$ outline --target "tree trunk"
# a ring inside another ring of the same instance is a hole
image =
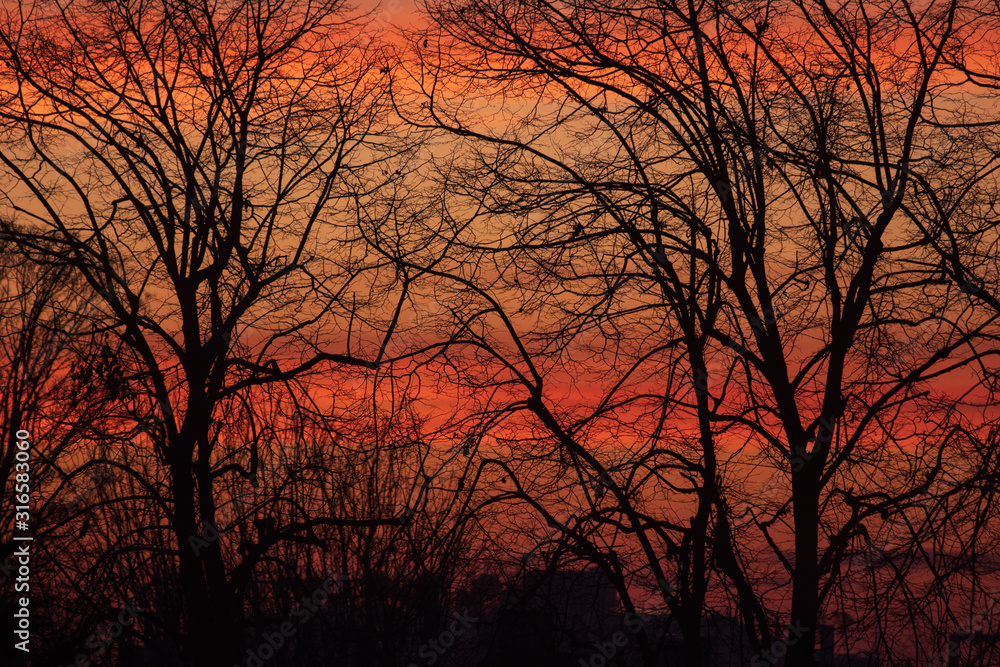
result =
[[[183,452],[174,464],[175,531],[178,541],[181,589],[184,611],[184,619],[187,625],[182,652],[193,667],[213,667],[240,663],[241,629],[225,573],[214,515],[206,518],[199,509],[205,502],[196,503],[196,495],[211,494],[211,489],[195,489],[193,468],[189,450],[186,457]]]
[[[818,476],[811,466],[794,476],[792,484],[795,539],[795,560],[793,572],[791,620],[785,640],[788,649],[784,667],[815,667],[815,647],[818,617],[819,574],[818,561]]]

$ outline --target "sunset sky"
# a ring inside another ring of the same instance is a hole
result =
[[[837,654],[873,652],[880,667],[938,654],[957,631],[1000,633],[1000,613],[984,621],[983,595],[996,589],[1000,480],[1000,262],[995,13],[970,1],[756,0],[746,3],[457,0],[428,17],[415,0],[362,1],[345,17],[319,1],[78,0],[4,5],[0,31],[0,420],[33,441],[29,476],[8,437],[0,446],[2,562],[30,532],[34,656],[15,655],[27,667],[91,663],[261,667],[409,667],[431,653],[445,667],[574,667],[589,660],[624,611],[638,609],[665,621],[648,643],[626,640],[629,666],[662,667],[662,651],[689,667],[708,667],[700,651],[717,640],[706,619],[732,620],[731,660],[714,665],[813,667],[822,627],[833,627]],[[542,618],[520,586],[599,568],[618,607],[596,625]],[[106,661],[84,647],[126,602],[146,609],[135,629],[111,640]],[[321,580],[336,572],[349,578],[307,631],[292,623]],[[462,604],[484,620],[451,650],[432,650]],[[10,498],[30,478],[30,522]],[[504,589],[487,595],[469,583],[489,579]],[[547,650],[511,640],[512,627]]]

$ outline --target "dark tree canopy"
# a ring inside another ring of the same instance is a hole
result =
[[[247,665],[270,633],[285,632],[275,664],[409,665],[416,660],[458,665],[587,663],[596,641],[623,627],[622,664],[832,664],[832,653],[867,653],[886,666],[982,653],[994,663],[997,520],[997,247],[995,4],[965,0],[755,0],[749,3],[427,0],[406,30],[387,26],[403,9],[320,1],[52,0],[4,7],[0,16],[0,348],[1,414],[10,433],[28,423],[39,441],[33,465],[40,631],[55,638],[37,660],[70,664],[79,653],[103,664]],[[80,648],[129,602],[138,620],[98,657]],[[14,438],[4,434],[0,470],[13,489]],[[301,601],[326,590],[322,611]]]

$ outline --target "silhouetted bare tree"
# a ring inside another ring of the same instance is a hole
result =
[[[428,2],[438,32],[414,38],[423,108],[409,112],[414,125],[450,132],[453,157],[438,160],[438,215],[408,217],[410,243],[402,253],[384,241],[380,247],[414,274],[462,289],[449,303],[456,331],[431,358],[508,418],[512,441],[528,440],[492,460],[517,461],[533,481],[517,485],[523,501],[539,503],[568,467],[590,517],[632,536],[642,555],[631,572],[663,580],[663,559],[676,561],[677,591],[669,600],[683,633],[687,665],[700,665],[702,611],[730,594],[755,652],[766,656],[779,640],[790,665],[813,665],[816,631],[832,592],[847,583],[881,516],[898,518],[933,486],[944,505],[963,492],[940,487],[950,461],[971,460],[958,488],[968,491],[995,440],[994,415],[968,415],[962,407],[990,401],[997,315],[962,301],[920,227],[931,223],[925,189],[915,186],[916,163],[936,164],[935,192],[960,191],[975,161],[955,161],[946,130],[969,126],[954,58],[975,61],[974,34],[984,26],[974,4],[778,2],[637,5],[603,1],[480,2]],[[918,553],[927,539],[958,539],[944,512],[927,512],[935,518],[906,543]],[[749,503],[755,464],[779,475],[769,498]],[[614,557],[617,548],[576,531],[579,546],[603,544],[602,558]]]
[[[243,583],[277,542],[310,536],[320,526],[398,525],[398,516],[285,516],[286,525],[261,528],[250,547],[240,536],[243,526],[219,525],[219,506],[259,479],[263,444],[271,445],[274,413],[254,402],[315,410],[324,400],[306,392],[305,378],[347,367],[374,369],[377,361],[356,355],[355,346],[377,334],[358,313],[390,285],[347,240],[346,223],[396,164],[405,142],[387,134],[382,51],[357,36],[356,24],[339,0],[305,3],[153,1],[121,1],[4,6],[0,36],[0,115],[6,128],[0,153],[6,202],[22,229],[8,229],[8,238],[35,260],[61,265],[97,297],[94,307],[114,324],[107,331],[120,339],[99,362],[116,374],[116,414],[99,424],[106,436],[138,444],[141,457],[126,464],[128,475],[151,499],[138,542],[157,553],[159,544],[176,563],[184,607],[178,630],[185,661],[215,667],[240,661]],[[115,533],[114,517],[106,513],[102,531]]]
[[[5,430],[0,452],[0,476],[4,481],[3,517],[0,521],[5,536],[12,536],[15,520],[25,522],[38,547],[32,552],[30,582],[19,576],[19,562],[13,555],[19,543],[5,539],[0,557],[0,576],[5,592],[5,603],[29,591],[36,602],[53,599],[47,576],[57,569],[47,555],[53,533],[50,517],[60,512],[69,489],[80,484],[63,470],[79,467],[69,443],[86,429],[86,420],[104,407],[71,390],[63,380],[73,364],[79,361],[82,344],[94,327],[86,294],[66,266],[34,263],[5,235],[0,238],[0,382],[0,420]],[[2,650],[12,665],[16,656],[24,656],[11,642]],[[34,610],[36,622],[46,617],[50,610],[41,604]],[[16,446],[18,440],[29,443],[26,451]],[[27,497],[27,503],[17,499]]]

